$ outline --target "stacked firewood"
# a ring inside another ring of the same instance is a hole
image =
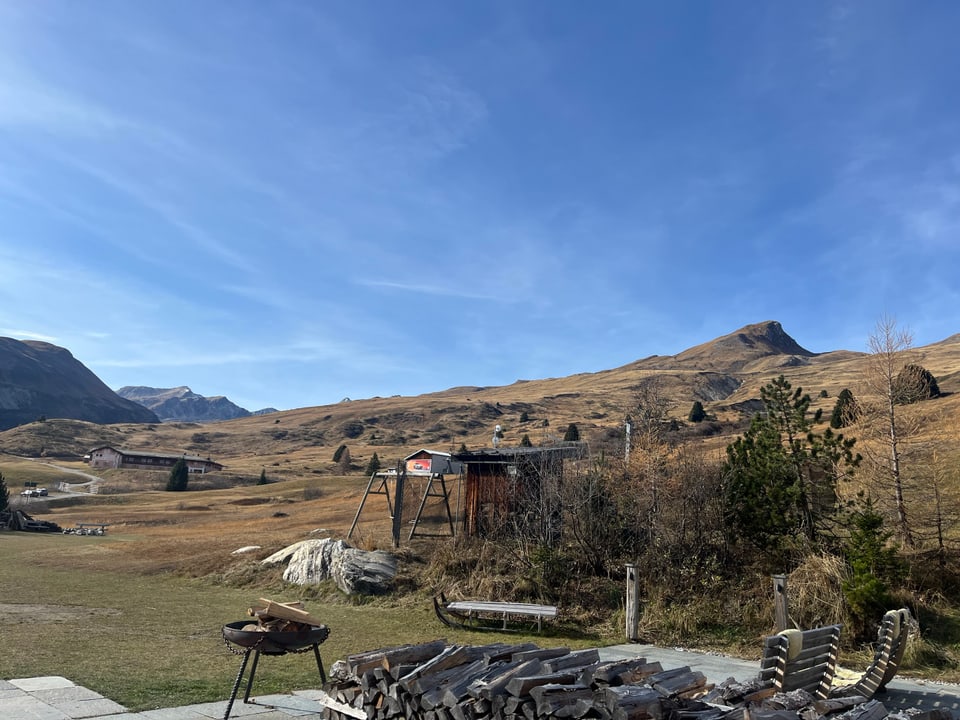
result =
[[[324,688],[327,720],[400,720],[537,720],[551,718],[596,718],[602,720],[816,720],[829,714],[832,720],[880,720],[891,717],[881,703],[860,698],[818,701],[803,691],[775,695],[755,683],[738,683],[731,679],[715,687],[707,683],[704,675],[687,667],[664,670],[659,663],[639,658],[601,663],[597,649],[571,651],[567,648],[542,649],[532,644],[468,646],[448,645],[443,639],[428,643],[388,648],[348,656],[334,664]],[[910,715],[910,720],[950,720],[949,710]]]
[[[453,720],[563,718],[608,718],[618,720],[662,717],[671,709],[684,707],[711,688],[702,674],[687,667],[664,671],[660,664],[642,658],[601,663],[596,648],[572,652],[567,648],[542,649],[532,644],[513,645],[500,643],[481,646],[456,646],[440,640],[420,645],[391,648],[353,655],[334,664],[325,690],[329,699],[326,717],[331,720],[350,717],[366,720],[422,719],[427,720]],[[724,713],[712,710],[706,715],[687,715],[683,720],[714,720]],[[689,706],[691,710],[710,710],[702,704]]]
[[[303,632],[312,630],[322,624],[321,620],[306,611],[300,601],[283,603],[265,598],[261,598],[248,609],[247,614],[251,617],[256,618],[256,622],[249,623],[241,628],[242,630],[264,632],[272,631],[287,632]]]

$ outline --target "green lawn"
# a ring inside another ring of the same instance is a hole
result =
[[[297,599],[297,587],[281,593],[266,589],[239,589],[168,575],[137,575],[89,570],[89,558],[105,552],[105,543],[122,541],[118,536],[98,538],[0,531],[0,648],[0,679],[60,674],[135,711],[227,699],[241,662],[223,643],[220,630],[223,624],[245,618],[246,608],[261,595],[280,600]],[[596,643],[593,639],[455,632],[439,623],[428,601],[399,604],[388,598],[361,604],[305,602],[308,611],[325,619],[331,636],[320,648],[326,666],[345,655],[394,645],[443,638],[459,643],[481,644],[509,638],[511,642],[531,640],[545,646],[585,647]],[[263,658],[257,671],[253,693],[283,692],[318,686],[319,678],[312,653]]]

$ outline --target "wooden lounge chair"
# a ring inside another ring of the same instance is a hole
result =
[[[841,625],[832,625],[804,631],[796,630],[786,630],[776,635],[765,638],[761,663],[760,677],[774,692],[788,692],[802,688],[819,700],[828,697],[835,672],[838,654]]]
[[[903,657],[907,642],[912,616],[907,608],[889,611],[885,614],[880,624],[874,658],[862,676],[856,682],[832,689],[830,693],[831,697],[861,696],[869,700],[878,692],[883,692],[888,682],[895,676]]]

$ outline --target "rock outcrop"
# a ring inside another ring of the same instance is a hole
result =
[[[266,565],[273,565],[288,562],[282,579],[293,584],[305,585],[316,584],[327,579],[333,579],[339,588],[347,594],[381,594],[389,590],[397,571],[397,558],[386,551],[366,551],[351,547],[342,540],[326,538],[306,540],[283,549],[260,562]]]

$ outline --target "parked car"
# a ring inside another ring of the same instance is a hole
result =
[[[39,496],[43,497],[48,496],[48,490],[45,488],[41,487],[36,489],[37,496]]]

